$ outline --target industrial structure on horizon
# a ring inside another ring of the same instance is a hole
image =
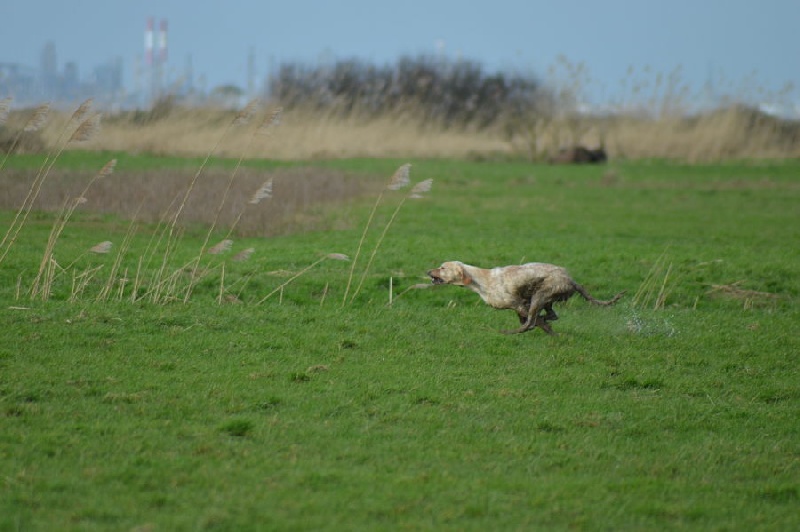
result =
[[[164,73],[168,55],[167,46],[167,34],[168,24],[166,19],[160,21],[158,36],[158,47],[156,52],[154,49],[154,31],[155,21],[154,17],[148,17],[146,24],[144,40],[145,56],[145,65],[144,76],[147,81],[145,85],[149,85],[150,99],[154,101],[161,93],[164,80]]]

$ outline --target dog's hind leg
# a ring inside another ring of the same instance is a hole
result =
[[[552,303],[549,303],[544,306],[544,309],[546,313],[544,317],[545,321],[555,321],[559,319],[559,317],[553,309],[552,307]]]
[[[538,316],[533,324],[529,328],[529,330],[538,327],[542,329],[546,333],[549,335],[554,335],[556,334],[551,327],[547,321],[543,316]]]
[[[547,316],[551,314],[556,314],[552,310],[550,303],[544,303],[543,299],[534,296],[531,300],[529,310],[526,317],[518,313],[521,324],[519,328],[514,330],[502,331],[506,334],[516,334],[526,332],[537,327],[539,327],[549,334],[554,334],[553,330],[547,322]],[[549,307],[549,313],[547,310],[545,316],[539,316],[540,311]]]

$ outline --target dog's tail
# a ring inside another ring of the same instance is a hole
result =
[[[590,295],[584,288],[576,283],[575,287],[577,292],[585,299],[591,303],[596,305],[605,306],[613,305],[615,303],[626,293],[626,291],[622,291],[609,300],[599,300]]]

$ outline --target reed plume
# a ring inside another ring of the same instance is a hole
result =
[[[266,199],[272,199],[273,179],[274,178],[270,178],[254,193],[249,201],[250,204],[258,204],[261,200]]]
[[[250,247],[245,249],[233,256],[231,260],[238,262],[247,261],[254,252],[255,252],[255,248]]]
[[[411,164],[407,163],[397,169],[390,179],[389,183],[386,188],[392,191],[396,191],[402,189],[410,184],[410,172]]]
[[[241,110],[237,113],[233,121],[233,125],[244,125],[248,123],[252,117],[256,112],[260,103],[258,99],[253,99]]]
[[[39,105],[23,127],[17,134],[6,152],[0,165],[0,170],[4,167],[10,154],[14,152],[23,134],[38,131],[46,122],[50,109],[50,103]],[[0,103],[0,125],[4,124],[9,116],[12,97],[5,97]],[[16,222],[17,218],[13,221]]]
[[[89,98],[82,102],[79,106],[73,113],[70,119],[71,122],[81,122],[88,113],[93,103],[93,98]]]
[[[46,122],[50,112],[50,103],[46,103],[38,106],[34,111],[30,119],[28,120],[23,129],[24,132],[35,132],[41,129]]]
[[[264,120],[258,128],[257,133],[266,136],[270,136],[275,128],[280,125],[283,111],[283,107],[277,107],[267,114]]]
[[[109,253],[113,245],[112,241],[103,241],[90,248],[90,252],[98,254],[105,254]]]
[[[207,253],[213,255],[217,255],[231,250],[233,244],[233,240],[228,239],[224,239],[217,244],[207,249]]]
[[[77,142],[84,142],[88,141],[99,131],[101,114],[98,113],[82,120],[69,138],[68,143]]]
[[[422,199],[424,194],[430,191],[432,187],[433,179],[429,179],[431,178],[425,180],[418,183],[412,189],[408,197],[410,199]]]

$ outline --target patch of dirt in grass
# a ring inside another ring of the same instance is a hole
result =
[[[264,171],[241,167],[231,181],[232,170],[208,169],[199,176],[181,212],[179,224],[185,227],[193,225],[210,225],[218,215],[217,227],[235,227],[236,234],[242,236],[272,236],[312,230],[349,227],[348,219],[330,217],[330,207],[344,204],[376,190],[373,180],[336,170],[308,167],[299,167]],[[147,223],[155,223],[167,219],[176,212],[196,173],[195,169],[179,170],[166,170],[131,172],[119,171],[94,183],[85,196],[87,201],[79,207],[81,211],[114,215]],[[58,211],[66,201],[78,198],[92,174],[53,170],[49,175],[33,208],[38,210]],[[0,174],[0,209],[18,209],[24,200],[35,177],[33,172],[7,171]],[[263,189],[267,182],[271,183],[269,196],[265,196]],[[261,191],[262,197],[256,201],[256,194]]]

